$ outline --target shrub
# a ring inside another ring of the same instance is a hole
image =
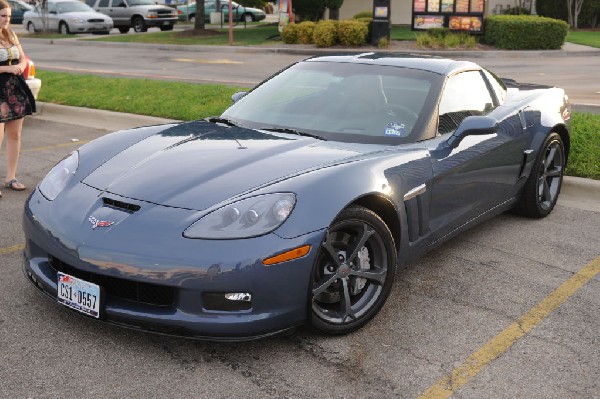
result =
[[[490,44],[502,49],[560,49],[564,43],[568,30],[568,25],[566,22],[554,19],[535,16],[494,15],[486,17],[486,22],[485,41]]]
[[[363,11],[356,14],[351,18],[354,19],[368,18],[372,20],[373,18],[373,12],[371,11]]]
[[[298,35],[297,24],[288,24],[288,25],[284,27],[281,33],[281,37],[283,42],[287,44],[297,44],[298,42]]]
[[[464,32],[458,33],[451,32],[449,29],[439,29],[430,29],[425,33],[416,34],[416,42],[418,47],[425,48],[455,48],[459,47],[466,48],[472,48],[476,46],[478,42],[477,38],[474,36]]]
[[[334,21],[328,20],[330,21],[319,21],[316,25],[313,32],[313,43],[318,47],[329,47],[334,46],[337,42],[338,38],[337,31],[337,23]]]
[[[378,40],[377,47],[381,49],[384,48],[388,48],[389,46],[389,41],[387,37],[382,37]]]
[[[338,34],[339,40],[341,45],[346,46],[359,46],[363,45],[367,42],[368,28],[366,24],[362,22],[354,20],[345,20],[339,22],[338,27]]]
[[[304,21],[296,25],[297,35],[297,43],[302,44],[313,44],[313,32],[317,23],[310,21]]]

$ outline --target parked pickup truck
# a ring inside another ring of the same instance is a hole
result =
[[[152,0],[86,0],[86,3],[96,11],[109,16],[113,19],[115,28],[118,28],[121,33],[127,33],[131,27],[137,32],[146,32],[149,27],[159,27],[161,31],[168,31],[173,29],[174,25],[178,20],[177,12],[175,9],[162,5],[158,5]]]

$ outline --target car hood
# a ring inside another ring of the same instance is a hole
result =
[[[129,198],[173,207],[202,210],[229,198],[312,169],[317,169],[341,162],[346,162],[363,153],[381,150],[385,146],[328,142],[316,139],[286,134],[264,132],[237,127],[225,127],[202,121],[196,121],[170,127],[127,148],[97,168],[84,179],[83,183],[101,190]]]
[[[92,18],[101,19],[106,21],[110,20],[110,18],[103,14],[91,11],[88,12],[84,11],[77,11],[73,12],[69,12],[58,14],[62,17],[77,18],[87,19],[85,20]]]

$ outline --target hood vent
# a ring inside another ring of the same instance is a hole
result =
[[[102,198],[104,206],[107,206],[118,209],[133,213],[138,211],[141,207],[139,205],[135,204],[128,203],[104,197]]]

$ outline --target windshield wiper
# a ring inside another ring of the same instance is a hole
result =
[[[231,120],[227,118],[219,117],[210,117],[205,119],[208,120],[206,121],[213,123],[220,123],[224,124],[228,126],[238,126],[236,123]]]
[[[263,130],[273,132],[286,133],[295,134],[301,136],[309,137],[314,138],[320,140],[327,141],[326,139],[318,135],[313,134],[305,132],[290,128],[282,128],[269,127],[265,128],[260,128],[256,130]]]

